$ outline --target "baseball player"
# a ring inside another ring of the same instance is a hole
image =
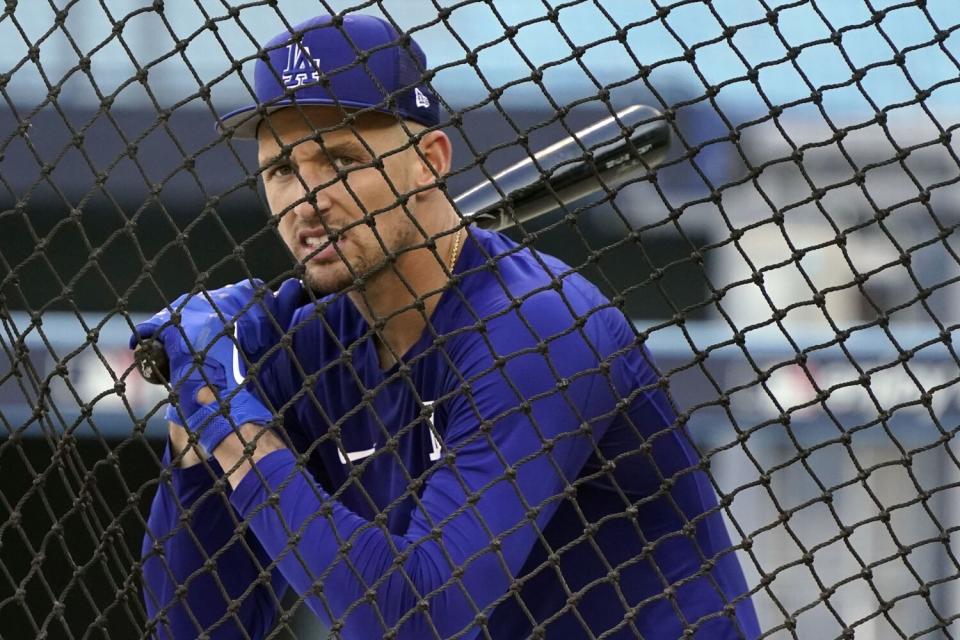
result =
[[[158,337],[167,351],[176,403],[164,462],[170,464],[154,497],[143,548],[144,594],[151,627],[159,637],[261,638],[275,626],[281,594],[292,588],[334,633],[344,638],[753,638],[760,634],[755,613],[711,486],[671,408],[661,380],[621,312],[569,266],[499,235],[464,225],[441,186],[451,164],[451,142],[439,126],[437,98],[422,79],[427,62],[417,43],[380,18],[353,14],[312,19],[268,42],[255,70],[256,103],[222,118],[222,131],[257,142],[264,191],[281,235],[304,272],[272,293],[253,280],[181,299],[139,327],[135,339]]]

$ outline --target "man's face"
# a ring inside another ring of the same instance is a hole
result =
[[[366,114],[349,126],[341,126],[342,113],[333,107],[285,108],[271,115],[259,130],[259,159],[267,199],[272,213],[279,216],[279,232],[292,253],[305,267],[304,281],[316,292],[325,294],[345,289],[358,277],[371,274],[384,266],[385,255],[398,253],[422,240],[405,210],[397,205],[398,195],[409,193],[413,187],[413,177],[419,158],[415,149],[409,147],[408,136],[397,120],[381,114]],[[368,165],[380,158],[384,168]]]

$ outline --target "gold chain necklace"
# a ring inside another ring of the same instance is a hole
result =
[[[449,269],[452,274],[461,248],[461,232],[463,231],[463,227],[457,228],[454,238],[454,243],[452,246],[449,258]]]

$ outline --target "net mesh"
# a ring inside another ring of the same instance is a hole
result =
[[[296,454],[292,473],[251,470],[267,488],[240,506],[218,460],[165,457],[167,406],[178,406],[177,389],[145,383],[126,344],[133,327],[180,297],[258,277],[264,298],[304,267],[283,247],[283,222],[350,172],[324,185],[298,175],[301,196],[281,216],[271,216],[254,145],[215,130],[214,123],[254,95],[250,66],[263,57],[265,40],[310,16],[270,0],[231,6],[224,2],[10,1],[0,15],[0,637],[956,637],[960,565],[951,545],[959,525],[955,131],[959,13],[949,1],[571,1],[564,4],[467,1],[414,8],[399,2],[317,4],[316,11],[380,14],[427,50],[429,67],[415,71],[441,103],[441,128],[453,142],[453,164],[442,190],[451,197],[630,104],[650,104],[674,142],[658,168],[550,210],[505,231],[517,243],[444,284],[444,310],[469,316],[449,332],[422,313],[425,296],[394,312],[419,313],[426,325],[422,352],[380,354],[399,365],[372,386],[358,360],[390,318],[364,333],[328,324],[335,303],[306,292],[298,322],[277,320],[269,352],[249,358],[249,379],[278,415],[289,417],[275,427]],[[588,310],[564,301],[571,322],[541,336],[537,318],[526,317],[537,292],[512,297],[503,264],[523,256],[552,278],[543,291],[563,291],[572,273],[593,281],[609,301]],[[455,446],[435,427],[460,401],[481,404],[488,373],[543,357],[530,384],[503,374],[501,415],[468,408],[474,429]],[[589,343],[595,364],[569,372],[555,345],[567,345],[611,309],[630,320],[626,346],[607,353]],[[626,353],[651,353],[650,375],[593,416],[576,394],[587,379],[615,386],[612,372]],[[516,493],[498,497],[524,517],[497,524],[478,518],[467,559],[444,533],[510,486]],[[453,504],[408,531],[411,515],[442,470],[456,477]],[[480,251],[461,225],[416,242],[443,266],[454,253]],[[538,447],[501,451],[495,425],[524,415]],[[473,275],[488,277],[513,305],[485,311],[464,290]],[[481,448],[500,472],[474,487],[456,459]],[[662,427],[631,423],[638,398],[660,398],[673,417]],[[297,348],[297,338],[319,322],[336,350],[321,361]],[[490,335],[507,315],[537,340],[510,352]],[[533,408],[557,399],[577,418],[566,432],[541,422]],[[427,401],[416,368],[448,372],[454,381],[446,394]],[[588,434],[598,424],[629,424],[616,455]],[[382,400],[399,384],[415,399],[415,413],[399,418]],[[277,356],[296,372],[292,386],[256,377]],[[357,451],[349,431],[365,424],[379,451]],[[682,488],[696,479],[705,498],[691,513]],[[721,583],[736,560],[746,577],[743,590]],[[609,494],[606,506],[583,504],[583,496],[601,484]],[[729,535],[721,549],[703,541],[723,539],[703,533],[722,521]],[[417,574],[419,555],[434,554],[436,577]],[[531,469],[557,492],[531,495]],[[473,373],[462,342],[490,361]],[[679,466],[664,444],[684,442],[689,454]],[[423,448],[421,464],[408,470],[408,440]],[[287,487],[310,488],[297,515]],[[587,451],[573,468],[553,451]],[[615,524],[626,558],[603,536]],[[530,535],[527,551],[511,557],[513,540]],[[367,211],[356,230],[370,227],[384,211]],[[641,567],[656,588],[637,589]],[[543,585],[556,575],[562,601]],[[409,194],[394,190],[394,203],[408,208]],[[359,295],[364,278],[344,288]]]

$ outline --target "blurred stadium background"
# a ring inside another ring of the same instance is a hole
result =
[[[537,247],[579,266],[611,294],[620,294],[654,351],[724,497],[734,541],[750,540],[742,559],[768,637],[833,638],[954,637],[960,630],[960,564],[952,551],[960,516],[958,361],[950,339],[960,313],[956,240],[960,171],[953,136],[960,111],[960,4],[954,0],[726,0],[486,1],[386,0],[365,5],[362,11],[388,14],[422,43],[449,111],[463,111],[463,133],[452,132],[460,165],[554,115],[557,105],[577,104],[567,122],[587,123],[604,107],[594,99],[606,87],[614,105],[637,101],[672,110],[677,133],[671,160],[652,183],[634,184],[609,203],[587,208],[572,225],[557,217],[536,223]],[[253,274],[267,279],[291,267],[247,172],[254,164],[254,148],[217,140],[213,118],[250,99],[238,69],[274,33],[322,10],[350,11],[358,2],[252,2],[237,11],[215,0],[35,0],[7,3],[0,22],[0,292],[4,306],[0,383],[0,637],[136,637],[142,624],[135,564],[165,428],[155,417],[164,394],[130,373],[129,326],[195,284],[201,272],[215,286]],[[484,166],[493,172],[522,157],[522,149],[509,145],[490,154]],[[476,166],[452,177],[454,194],[481,179]],[[548,143],[558,132],[555,125],[531,134],[532,147]],[[542,67],[541,87],[530,79]]]

